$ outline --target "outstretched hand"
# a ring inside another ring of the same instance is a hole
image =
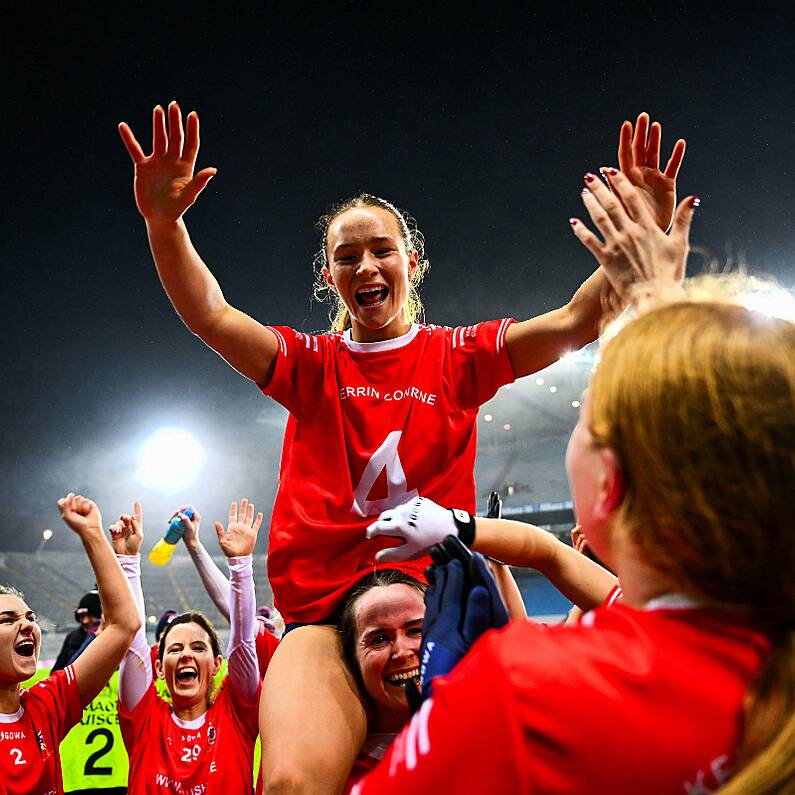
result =
[[[64,497],[58,500],[57,504],[63,521],[83,540],[87,540],[93,536],[103,537],[102,519],[99,509],[93,501],[81,495],[76,495],[71,492]]]
[[[646,204],[658,227],[664,231],[669,229],[676,204],[676,179],[685,153],[686,143],[684,139],[677,139],[664,171],[660,169],[660,153],[662,130],[659,122],[650,123],[649,114],[644,112],[638,115],[634,130],[631,122],[625,120],[620,130],[618,150],[618,161],[621,171],[638,191],[640,196]]]
[[[222,522],[214,522],[219,544],[226,557],[237,557],[251,554],[254,548],[263,517],[260,511],[254,519],[254,504],[243,498],[240,502],[239,512],[237,502],[232,502],[230,506],[228,526],[225,532]]]
[[[143,540],[143,532],[142,509],[140,502],[134,501],[133,514],[122,514],[117,522],[110,526],[111,541],[114,551],[118,555],[134,555],[139,553]]]
[[[166,124],[166,114],[160,104],[153,109],[153,141],[151,154],[146,156],[130,128],[125,122],[119,123],[119,133],[135,167],[134,186],[136,204],[140,213],[149,222],[175,222],[183,215],[217,172],[216,168],[205,168],[193,175],[199,147],[199,119],[195,111],[188,114],[184,132],[181,109],[174,100],[168,107],[168,130]]]
[[[658,226],[639,189],[633,186],[623,173],[612,168],[606,170],[612,191],[592,174],[586,175],[586,186],[582,194],[584,204],[593,222],[605,240],[601,240],[578,219],[571,219],[572,229],[580,241],[592,254],[605,271],[612,286],[622,299],[631,301],[637,306],[650,298],[681,294],[681,284],[684,274],[689,245],[689,232],[694,209],[699,203],[698,197],[688,196],[677,206],[671,231],[668,235]]]

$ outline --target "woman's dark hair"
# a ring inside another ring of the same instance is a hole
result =
[[[397,584],[402,584],[413,588],[423,595],[427,588],[426,584],[406,573],[396,569],[382,569],[369,574],[359,581],[348,593],[339,612],[338,629],[340,635],[344,659],[350,670],[354,675],[362,693],[366,693],[356,652],[356,605],[360,598],[371,589],[377,587],[386,587]]]
[[[207,632],[210,639],[213,657],[221,656],[220,644],[217,633],[211,621],[203,613],[196,611],[190,611],[178,615],[174,617],[164,630],[159,640],[158,655],[158,659],[162,662],[167,638],[171,630],[176,626],[181,624],[194,623],[198,625]]]

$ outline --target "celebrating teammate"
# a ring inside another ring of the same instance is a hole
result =
[[[122,571],[104,534],[101,515],[95,503],[85,497],[71,493],[57,502],[63,520],[81,539],[94,572],[104,611],[104,629],[77,660],[26,691],[19,686],[36,672],[42,634],[34,614],[21,593],[7,586],[0,586],[0,791],[5,795],[30,795],[34,793],[63,793],[59,751],[59,744],[71,727],[80,721],[84,707],[92,701],[107,683],[121,660],[140,625],[138,612]]]
[[[577,518],[594,552],[619,574],[625,602],[592,612],[578,625],[541,628],[523,621],[482,637],[448,678],[435,681],[433,695],[395,742],[381,765],[355,789],[356,795],[471,790],[471,781],[486,782],[491,793],[660,792],[741,793],[791,793],[795,774],[795,627],[795,548],[792,544],[795,484],[795,323],[706,298],[686,302],[679,288],[677,268],[684,263],[693,201],[688,199],[678,210],[679,227],[667,237],[653,227],[627,180],[612,174],[615,196],[599,185],[585,200],[606,241],[590,241],[599,255],[627,258],[661,273],[662,294],[678,298],[668,305],[652,292],[640,297],[650,308],[606,343],[568,446],[567,465]],[[461,755],[464,736],[473,726],[488,742],[482,753]]]
[[[263,514],[254,515],[254,506],[245,500],[231,505],[227,530],[217,521],[215,528],[230,570],[230,634],[228,650],[228,673],[218,694],[214,693],[213,677],[218,673],[222,660],[218,638],[209,620],[199,612],[187,612],[172,619],[161,635],[156,673],[165,682],[172,701],[171,706],[159,696],[154,686],[148,645],[143,630],[139,630],[122,664],[119,689],[120,724],[130,759],[129,792],[140,794],[161,791],[216,793],[251,792],[254,747],[257,735],[257,706],[259,679],[254,643],[255,605],[251,556]],[[140,503],[135,504],[134,515],[124,515],[113,528],[114,546],[143,616],[144,607],[140,581],[140,547],[143,539]]]
[[[171,102],[167,115],[160,106],[154,109],[152,154],[146,155],[126,124],[120,125],[120,134],[135,166],[135,201],[145,220],[153,256],[164,288],[188,328],[290,412],[269,542],[268,572],[277,605],[289,626],[265,677],[260,720],[266,786],[273,792],[339,792],[367,733],[366,713],[357,686],[342,662],[335,625],[339,604],[349,589],[373,568],[373,544],[365,543],[364,528],[381,512],[418,495],[475,511],[474,465],[477,409],[503,385],[546,366],[565,353],[595,339],[602,320],[602,305],[615,288],[625,292],[633,272],[597,270],[562,308],[520,323],[505,319],[452,329],[420,324],[416,286],[427,267],[420,235],[409,218],[384,199],[365,194],[342,204],[322,220],[322,239],[317,261],[321,280],[339,304],[335,326],[331,334],[309,335],[285,327],[265,326],[230,305],[192,245],[182,217],[216,172],[210,167],[193,174],[199,145],[199,120],[194,112],[187,116],[185,132],[180,107]],[[677,142],[665,172],[659,170],[660,127],[642,113],[635,130],[626,122],[620,136],[620,156],[661,226],[667,229],[675,201],[675,179],[684,151],[684,141]],[[398,566],[421,578],[426,560]]]

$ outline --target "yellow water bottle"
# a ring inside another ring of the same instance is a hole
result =
[[[171,521],[163,538],[158,541],[149,554],[149,558],[152,563],[159,566],[164,566],[170,561],[177,544],[182,537],[185,531],[185,526],[179,516],[175,516]],[[183,512],[186,517],[193,519],[193,511],[189,508]]]

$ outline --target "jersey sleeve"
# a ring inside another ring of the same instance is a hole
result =
[[[351,795],[400,795],[404,793],[436,795],[440,792],[471,792],[473,782],[479,782],[479,792],[532,792],[526,771],[522,769],[522,733],[514,712],[507,676],[492,651],[494,641],[490,637],[474,648],[449,678],[434,681],[434,696],[426,701],[398,736],[379,765],[352,788]]]
[[[73,667],[70,665],[60,670],[33,686],[29,692],[28,697],[34,699],[43,709],[45,714],[51,716],[53,731],[59,742],[82,717],[82,710],[76,676]]]
[[[264,394],[270,396],[296,417],[300,417],[302,413],[311,412],[323,394],[323,382],[326,348],[329,342],[328,335],[309,335],[285,326],[268,326],[277,338],[278,346],[275,368],[270,381],[262,390]]]
[[[258,627],[255,642],[260,678],[264,678],[271,659],[279,643],[279,639],[271,633],[261,621],[257,621]]]
[[[515,320],[506,318],[453,329],[450,342],[451,348],[447,361],[446,375],[453,398],[462,409],[475,409],[493,397],[501,386],[513,382],[515,378],[505,342],[507,330]]]

